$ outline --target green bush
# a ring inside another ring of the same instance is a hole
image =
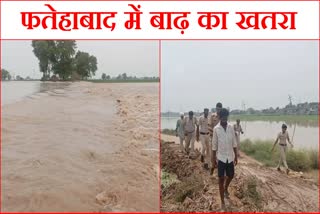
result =
[[[166,172],[162,170],[161,173],[161,183],[164,188],[166,188],[170,186],[172,184],[177,183],[180,181],[177,179],[177,175],[170,173]]]
[[[296,171],[306,171],[311,169],[311,162],[306,151],[302,151],[290,150],[287,153],[287,163],[290,169],[292,169]]]
[[[255,150],[253,146],[251,141],[247,139],[245,140],[244,141],[240,143],[240,147],[241,151],[242,151],[248,155],[250,155],[254,154]]]
[[[319,161],[319,155],[317,151],[311,151],[310,150],[309,155],[311,166],[312,169],[319,169],[319,165],[318,167]]]

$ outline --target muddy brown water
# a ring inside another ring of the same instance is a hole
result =
[[[12,103],[2,106],[2,144],[1,211],[6,212],[108,212],[113,211],[124,212],[131,211],[150,212],[159,210],[159,167],[158,126],[158,84],[97,84],[85,82],[76,82],[64,88],[35,93]]]
[[[1,84],[1,96],[2,94],[1,104],[2,106],[8,104],[16,102],[25,99],[38,93],[40,93],[40,95],[45,92],[50,91],[57,89],[62,89],[70,85],[70,83],[64,82],[51,82],[31,81],[2,81]]]

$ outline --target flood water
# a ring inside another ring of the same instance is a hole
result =
[[[2,97],[1,102],[2,107],[4,105],[13,103],[21,100],[29,96],[37,93],[42,92],[48,91],[56,89],[61,89],[65,87],[71,83],[51,82],[29,81],[2,81],[1,84],[1,93]]]
[[[274,141],[277,135],[281,130],[281,125],[285,122],[265,121],[242,121],[241,123],[244,133],[241,137],[241,140],[248,139],[253,141],[260,140],[270,140]],[[291,140],[293,134],[294,126],[296,126],[294,135],[293,140],[294,146],[297,148],[314,149],[318,150],[319,136],[319,130],[318,126],[310,126],[298,124],[288,124],[288,131]],[[177,118],[162,117],[161,122],[161,129],[175,129],[176,125]],[[235,121],[229,121],[233,124],[235,124]]]

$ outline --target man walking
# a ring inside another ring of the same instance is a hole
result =
[[[201,155],[201,160],[202,164],[204,161],[204,168],[208,170],[209,169],[209,165],[211,162],[211,154],[209,145],[210,137],[209,139],[208,119],[209,109],[205,108],[204,111],[204,115],[200,117],[199,121],[199,125],[197,129],[197,139],[200,135],[201,146],[202,144]],[[199,139],[196,140],[199,141]],[[213,167],[211,166],[210,166],[211,168]]]
[[[289,135],[287,131],[287,127],[284,123],[282,126],[282,130],[278,135],[276,140],[273,146],[271,151],[273,151],[275,147],[275,145],[279,142],[280,157],[279,162],[277,168],[278,171],[281,171],[280,166],[282,164],[284,165],[286,169],[286,173],[289,174],[289,170],[290,171],[287,164],[286,159],[287,145],[287,141],[293,148],[293,145],[290,140]]]
[[[244,133],[240,124],[240,119],[237,119],[236,122],[236,124],[234,124],[234,129],[237,143],[238,153],[238,157],[240,157],[240,134],[244,134]]]
[[[219,122],[219,118],[218,114],[219,112],[222,108],[222,103],[218,102],[216,105],[216,112],[212,114],[211,115],[209,125],[209,129],[210,135],[211,137],[213,133],[213,129]]]
[[[179,137],[180,142],[180,146],[181,152],[184,152],[184,147],[183,142],[185,138],[185,133],[183,123],[184,118],[184,114],[182,113],[180,113],[180,119],[177,120],[176,128],[175,132],[176,130],[176,136]]]
[[[211,137],[210,142],[210,149],[212,146],[212,142],[213,130],[216,125],[218,125],[220,120],[218,114],[222,108],[222,103],[218,102],[216,105],[216,112],[212,114],[210,118],[209,125],[210,139]],[[214,169],[214,164],[213,162],[211,163],[212,167],[210,169],[210,175],[213,175]],[[212,154],[209,155],[212,157]],[[212,153],[212,151],[209,152]]]
[[[220,123],[214,127],[213,133],[212,144],[213,162],[216,166],[217,163],[219,182],[219,189],[222,209],[225,209],[225,204],[224,197],[229,198],[228,188],[234,176],[234,166],[237,165],[237,146],[235,136],[234,129],[232,125],[228,124],[228,120],[229,112],[227,109],[223,108],[218,114],[219,115]]]
[[[185,148],[187,153],[191,155],[195,154],[194,153],[194,145],[196,138],[196,126],[198,126],[198,124],[197,120],[194,116],[193,111],[190,111],[188,117],[184,118],[183,127],[184,125],[185,135],[185,142],[186,146]],[[190,149],[190,143],[191,145],[191,152]]]

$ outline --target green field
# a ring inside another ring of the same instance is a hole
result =
[[[99,83],[157,83],[160,81],[158,80],[146,80],[140,79],[142,80],[88,80],[88,82]]]
[[[288,124],[293,124],[295,123],[305,125],[305,124],[314,125],[318,125],[318,115],[230,115],[230,120],[234,120],[239,119],[242,121],[269,121],[282,122],[282,121]]]

